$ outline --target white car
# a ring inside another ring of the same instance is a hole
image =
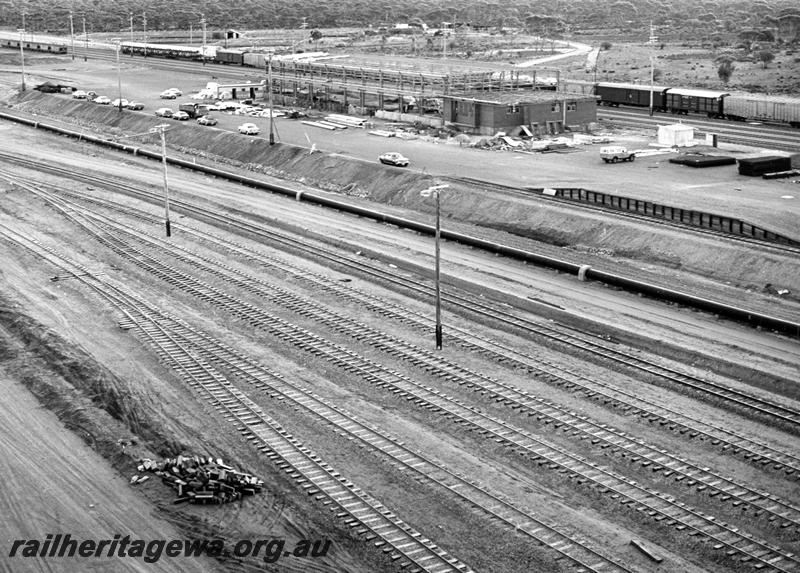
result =
[[[404,167],[409,165],[410,162],[408,158],[397,152],[388,152],[379,156],[379,161],[384,164]]]
[[[614,146],[600,148],[600,155],[604,162],[609,163],[616,163],[620,161],[629,161],[631,162],[635,160],[635,153],[624,147]]]
[[[255,135],[259,134],[260,130],[259,130],[258,126],[252,123],[245,123],[237,127],[239,132],[239,133],[251,135]]]
[[[175,99],[178,97],[176,93],[171,91],[162,91],[159,97],[162,99]]]
[[[95,103],[103,105],[107,105],[111,103],[111,99],[106,96],[99,96],[93,100]]]
[[[184,94],[183,93],[180,89],[176,88],[170,88],[164,91],[169,92],[175,93],[176,96],[181,96]]]
[[[77,90],[73,92],[72,97],[75,99],[86,99],[87,95],[86,91],[81,90]]]
[[[167,118],[172,117],[173,113],[173,111],[169,108],[160,108],[154,111],[155,115],[159,117],[163,117]]]
[[[172,119],[184,121],[191,119],[188,113],[183,111],[177,111],[172,114]]]
[[[127,99],[116,99],[111,102],[111,106],[115,107],[119,107],[120,105],[123,107],[127,107],[129,103]]]

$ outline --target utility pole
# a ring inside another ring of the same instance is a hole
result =
[[[73,12],[71,11],[69,12],[70,30],[71,50],[72,60],[74,61],[75,57],[74,42],[74,33]]]
[[[201,14],[201,18],[200,22],[202,26],[202,57],[203,65],[206,66],[206,21],[203,14]]]
[[[87,61],[88,45],[88,35],[86,29],[86,22],[85,17],[86,16],[82,17],[83,29],[85,47],[84,54],[84,61]]]
[[[653,117],[654,111],[654,66],[653,57],[654,56],[650,55],[650,62],[651,66],[650,75],[650,87],[649,110],[649,115]]]
[[[22,93],[26,91],[25,77],[24,62],[24,53],[23,49],[24,39],[24,35],[25,31],[23,27],[19,29],[20,37],[20,44],[21,64],[22,78],[21,89]]]
[[[132,11],[129,13],[130,21],[130,41],[132,45],[134,41],[133,15]],[[134,53],[133,47],[131,45],[131,57],[133,57]]]
[[[440,236],[441,232],[440,221],[440,193],[437,189],[435,193],[436,199],[436,213],[435,236],[435,345],[437,350],[442,350],[442,335],[441,304],[440,271]]]
[[[147,57],[146,48],[147,39],[146,30],[146,26],[147,22],[146,17],[146,12],[143,12],[143,28],[144,40],[143,53],[143,57],[146,58]]]
[[[651,20],[650,27],[650,32],[649,43],[651,44],[650,65],[651,69],[650,84],[651,82],[650,90],[649,113],[650,116],[653,116],[654,110],[654,60],[652,52],[654,46],[657,40],[657,36],[655,34],[655,29],[653,26]]]
[[[440,237],[441,233],[440,220],[440,191],[450,186],[446,184],[429,187],[419,193],[422,197],[429,197],[431,194],[435,195],[436,204],[435,243],[435,271],[434,275],[435,285],[435,345],[437,350],[441,350],[442,346],[443,330],[441,316],[441,299],[440,276]]]
[[[270,52],[268,59],[268,80],[267,84],[270,113],[269,132],[269,146],[275,145],[274,130],[273,95],[272,74],[272,53]]]
[[[165,220],[166,236],[171,237],[171,231],[169,209],[168,181],[167,172],[166,146],[165,133],[165,126],[162,124],[160,132],[162,148],[163,180],[164,178],[165,208]]]
[[[121,67],[120,62],[121,42],[121,38],[115,38],[116,42],[116,61],[117,65],[118,85],[118,109],[120,113],[123,111],[122,97],[121,82]]]
[[[190,29],[190,33],[189,44],[191,45],[193,42],[193,25],[190,21],[189,25]]]
[[[167,169],[166,144],[165,131],[169,126],[166,124],[161,124],[147,130],[150,133],[160,133],[162,153],[163,177],[165,208],[165,222],[166,236],[171,237],[171,227],[169,209],[169,195]]]

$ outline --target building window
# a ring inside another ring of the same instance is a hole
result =
[[[568,112],[577,110],[577,102],[573,101],[574,102],[567,102],[566,105],[566,111]]]
[[[506,113],[510,115],[511,114],[515,114],[519,113],[519,103],[514,103],[516,104],[509,104],[507,107]]]
[[[554,112],[560,112],[561,108],[560,103],[558,102],[553,102],[551,105],[551,111]]]

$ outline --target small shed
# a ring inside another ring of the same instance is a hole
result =
[[[662,145],[682,147],[690,145],[694,139],[694,128],[690,126],[682,124],[670,124],[672,125],[658,126],[657,142]]]

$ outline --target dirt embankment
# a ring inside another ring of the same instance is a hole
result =
[[[790,290],[790,298],[800,294],[800,285],[795,262],[786,257],[749,250],[651,225],[629,223],[618,218],[595,215],[533,199],[522,199],[460,183],[451,183],[452,192],[442,196],[442,209],[449,220],[495,229],[564,248],[563,258],[582,264],[580,252],[608,257],[608,268],[618,261],[682,271],[753,290]],[[414,171],[389,168],[370,162],[328,153],[309,153],[309,149],[289,144],[266,145],[261,138],[244,138],[236,133],[201,128],[191,123],[170,122],[168,145],[172,150],[300,183],[307,186],[421,213],[430,213],[429,202],[419,196],[419,190],[435,183],[432,176]],[[154,125],[154,118],[148,113],[119,113],[116,109],[66,97],[31,92],[11,99],[10,106],[27,113],[34,113],[44,121],[52,119],[72,124],[75,128],[117,136],[146,132]],[[157,135],[146,136],[130,142],[157,149]]]
[[[0,411],[0,430],[6,432],[0,442],[2,457],[11,463],[0,502],[10,509],[0,526],[0,544],[16,539],[41,539],[53,531],[69,532],[74,539],[109,539],[118,534],[148,541],[162,539],[221,540],[228,546],[240,539],[286,538],[289,542],[308,536],[308,531],[325,532],[337,547],[336,552],[316,562],[283,560],[275,570],[256,557],[236,558],[230,556],[169,559],[144,565],[140,560],[101,556],[92,560],[43,558],[16,560],[15,572],[72,571],[89,565],[119,572],[174,571],[184,572],[274,570],[298,573],[312,566],[319,572],[381,570],[379,564],[358,565],[363,549],[337,530],[330,516],[309,511],[297,503],[305,498],[268,462],[254,471],[265,481],[265,491],[244,501],[217,506],[174,505],[174,492],[155,478],[140,486],[128,486],[126,478],[138,473],[136,468],[140,457],[156,458],[212,453],[226,460],[254,460],[239,450],[238,438],[211,438],[161,403],[164,397],[110,371],[74,341],[65,338],[29,315],[30,309],[4,292],[0,297],[0,384],[6,396]],[[83,451],[55,420],[48,422],[50,410],[66,428],[74,431],[93,452]],[[17,380],[34,395],[45,411],[22,403],[27,397]],[[96,454],[107,460],[114,471],[109,470]]]

